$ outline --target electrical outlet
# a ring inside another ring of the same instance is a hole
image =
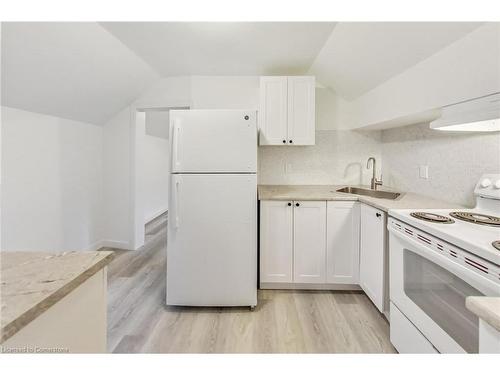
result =
[[[419,167],[419,175],[421,179],[428,179],[428,166],[426,165],[422,165],[420,166]]]

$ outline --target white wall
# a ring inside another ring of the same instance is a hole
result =
[[[153,110],[151,111],[146,111],[145,114],[146,118],[145,131],[147,135],[168,139],[169,137],[169,110]]]
[[[481,175],[485,173],[500,173],[500,133],[451,133],[429,129],[428,123],[394,129],[382,130],[382,148],[384,183],[403,191],[408,191],[463,205],[474,206],[473,189]],[[419,165],[427,165],[429,169],[429,179],[419,179]]]
[[[99,242],[102,236],[102,191],[103,128],[94,125],[25,111],[6,107],[2,107],[2,243],[1,250],[48,251],[79,250],[95,249],[100,246]]]
[[[257,76],[193,76],[191,79],[191,94],[192,108],[199,109],[258,109],[259,101],[259,92],[260,78]]]
[[[315,93],[316,109],[316,130],[329,130],[350,129],[354,121],[354,117],[352,112],[352,108],[349,102],[345,100],[330,89],[321,87],[316,87]]]
[[[143,152],[144,158],[142,162],[144,169],[143,173],[144,181],[144,206],[145,224],[168,209],[169,168],[170,170],[169,157],[169,140],[160,137],[145,135],[144,141],[145,145]]]
[[[170,77],[159,80],[144,92],[134,101],[133,105],[139,107],[170,107],[190,105],[192,96],[191,93],[191,77],[185,76],[180,76],[178,77]]]
[[[487,23],[447,47],[402,73],[390,79],[352,102],[353,109],[358,119],[353,123],[353,127],[371,126],[407,116],[415,115],[447,105],[500,91],[500,23]]]
[[[131,239],[131,227],[130,220],[131,208],[130,193],[131,177],[130,173],[131,169],[131,158],[130,147],[131,143],[130,130],[130,107],[126,107],[105,124],[103,128],[103,175],[104,217],[105,221],[104,230],[104,237],[107,241],[106,245],[121,248],[129,248],[129,242]]]

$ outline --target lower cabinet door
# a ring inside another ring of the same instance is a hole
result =
[[[261,201],[260,206],[260,282],[276,282],[291,283],[293,280],[293,254],[292,241],[293,219],[293,207],[291,201]]]
[[[327,274],[326,279],[327,283],[346,284],[359,284],[359,229],[360,225],[359,208],[359,202],[328,201],[327,205]]]
[[[293,229],[294,242],[294,266],[293,281],[296,283],[325,283],[326,279],[326,201],[294,201],[294,222]]]
[[[385,266],[386,226],[387,222],[385,212],[362,203],[360,211],[361,220],[360,237],[360,269],[359,282],[361,287],[379,310],[384,313],[385,285]]]

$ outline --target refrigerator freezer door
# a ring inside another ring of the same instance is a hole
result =
[[[257,219],[256,174],[177,174],[172,176],[172,180],[167,251],[167,305],[202,306],[255,306],[257,302]]]
[[[257,168],[257,140],[256,111],[248,110],[172,110],[170,116],[172,163],[172,173],[255,173]]]

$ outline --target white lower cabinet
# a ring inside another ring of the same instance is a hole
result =
[[[294,271],[294,276],[293,281],[297,283],[325,283],[326,279],[326,201],[295,201],[294,206],[293,245]]]
[[[289,283],[293,281],[293,254],[292,247],[293,225],[293,209],[292,202],[282,201],[261,201],[260,208],[260,282],[272,282]]]
[[[326,270],[327,274],[326,279],[327,283],[340,284],[359,284],[359,232],[360,224],[359,203],[348,201],[329,201],[327,204],[327,249],[326,258],[327,266]]]
[[[334,201],[330,202],[322,201],[260,201],[260,282],[265,284],[265,287],[273,287],[266,284],[309,284],[311,288],[328,288],[327,284],[349,284],[342,288],[358,285],[359,271],[359,202]]]
[[[385,212],[368,205],[354,201],[269,201],[260,201],[260,277],[261,287],[270,288],[283,286],[317,289],[349,289],[361,287],[379,310],[388,315],[388,282],[386,233],[387,217]],[[298,284],[311,284],[306,286]]]
[[[381,312],[384,312],[384,303],[386,291],[386,281],[384,276],[386,273],[385,267],[386,261],[386,213],[380,210],[365,204],[361,204],[360,213],[360,252],[359,275],[359,283],[361,287],[367,295]]]

